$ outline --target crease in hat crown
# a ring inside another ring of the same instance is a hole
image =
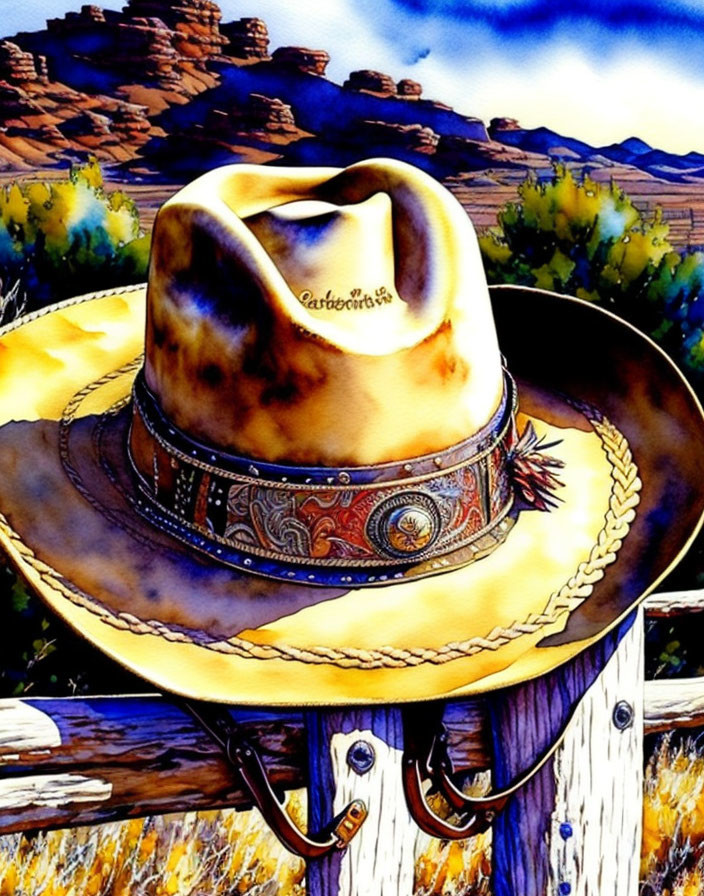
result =
[[[142,513],[156,526],[232,566],[278,578],[299,578],[325,585],[367,584],[393,576],[418,577],[483,557],[503,541],[514,522],[515,484],[524,479],[536,505],[549,510],[558,461],[540,456],[541,442],[530,433],[518,441],[515,422],[517,398],[512,379],[502,366],[486,282],[473,227],[455,197],[425,174],[399,161],[372,160],[341,169],[299,169],[229,166],[199,178],[164,205],[155,222],[148,291],[145,365],[135,383],[129,450]],[[521,467],[518,455],[528,453],[532,462]]]
[[[324,466],[369,465],[426,455],[459,443],[486,424],[500,404],[503,387],[501,361],[476,236],[464,211],[451,194],[425,174],[404,163],[376,159],[343,169],[293,169],[238,165],[215,170],[188,185],[164,205],[155,223],[149,281],[145,376],[165,416],[190,437],[226,451],[264,461]]]

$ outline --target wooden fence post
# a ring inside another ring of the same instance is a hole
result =
[[[403,747],[401,713],[397,708],[363,708],[340,711],[326,710],[310,712],[307,718],[309,750],[309,828],[318,829],[354,799],[362,799],[366,803],[369,814],[361,829],[344,852],[307,863],[307,896],[412,896],[413,890],[415,844],[419,833],[407,810],[402,784],[401,761]]]
[[[494,739],[494,786],[505,786],[543,751],[559,731],[571,706],[587,692],[571,721],[568,732],[555,757],[509,803],[493,827],[492,896],[637,896],[641,839],[643,703],[643,611],[637,611],[601,641],[550,674],[498,694],[489,701]]]

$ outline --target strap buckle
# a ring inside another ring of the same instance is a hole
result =
[[[366,804],[361,800],[355,800],[349,804],[342,814],[339,821],[334,827],[333,832],[337,839],[337,849],[344,849],[358,832],[368,814]]]

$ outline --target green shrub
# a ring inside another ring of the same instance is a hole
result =
[[[701,387],[704,382],[704,256],[701,252],[678,253],[668,240],[668,227],[659,208],[647,219],[623,190],[613,183],[601,184],[586,176],[578,179],[563,166],[556,166],[552,179],[543,182],[531,176],[519,188],[519,201],[507,204],[498,214],[498,226],[479,238],[489,282],[521,284],[543,288],[600,303],[626,319],[659,341]]]
[[[122,191],[106,192],[99,164],[94,159],[82,166],[73,166],[67,179],[48,183],[14,183],[0,189],[0,262],[1,294],[20,287],[25,297],[24,307],[29,310],[81,293],[141,281],[146,275],[150,238],[142,233],[136,204]]]

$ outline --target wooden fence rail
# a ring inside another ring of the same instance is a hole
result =
[[[677,616],[691,613],[704,612],[704,589],[699,590],[687,590],[672,592],[660,592],[652,595],[647,598],[644,605],[646,615],[650,617],[664,617]]]
[[[676,728],[704,726],[704,678],[651,680],[645,683],[645,734],[652,734]]]
[[[26,829],[99,822],[156,813],[248,805],[245,795],[233,785],[233,776],[219,749],[178,705],[156,694],[121,698],[0,699],[0,833]],[[232,713],[259,745],[269,774],[276,785],[288,789],[304,786],[307,757],[303,715],[299,713],[268,713],[240,710]],[[704,726],[704,678],[645,682],[644,728],[646,735],[680,727]],[[490,767],[490,753],[486,735],[486,707],[482,699],[449,705],[445,717],[454,767],[474,772]]]
[[[233,774],[220,749],[178,704],[156,694],[116,698],[0,699],[0,832],[95,823],[150,814],[231,806],[247,808],[247,798],[233,783]],[[231,713],[261,749],[261,754],[274,785],[286,789],[301,787],[306,779],[307,755],[303,715],[295,712],[267,713],[242,709]],[[445,719],[450,736],[451,756],[457,767],[470,770],[486,769],[490,762],[484,727],[485,711],[481,701],[449,706]]]

